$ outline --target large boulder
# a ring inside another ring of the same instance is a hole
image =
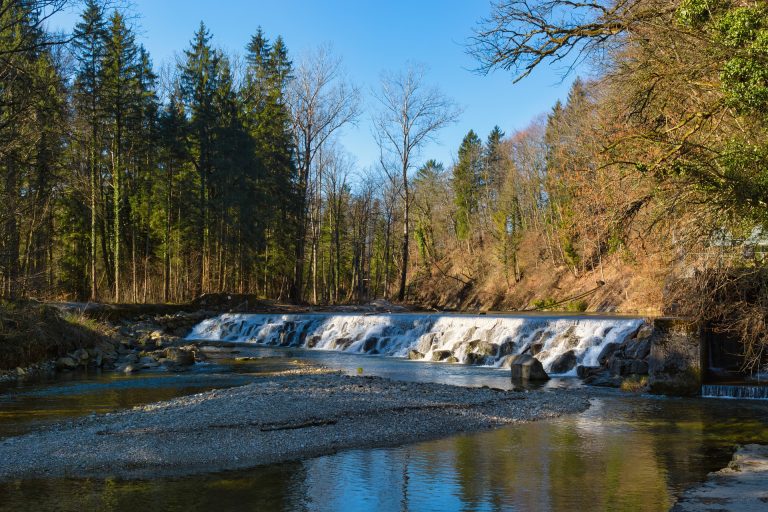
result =
[[[603,348],[599,354],[597,360],[598,364],[605,366],[608,364],[609,360],[614,354],[621,344],[616,343],[607,343]]]
[[[56,362],[56,368],[59,370],[72,370],[77,368],[79,364],[76,360],[71,357],[60,357]]]
[[[498,346],[486,341],[475,339],[477,340],[470,341],[468,345],[470,351],[477,354],[484,356],[491,356],[496,354]]]
[[[416,347],[416,350],[422,353],[427,353],[431,350],[433,345],[437,342],[437,333],[429,333],[420,337],[420,338]]]
[[[502,357],[514,354],[518,348],[516,343],[512,341],[505,341],[500,345],[499,350],[499,357]]]
[[[419,360],[423,359],[424,355],[420,352],[419,351],[414,349],[410,349],[408,352],[408,359],[411,360]]]
[[[376,337],[368,337],[370,338],[366,338],[363,344],[363,351],[367,353],[376,350],[379,339]]]
[[[85,366],[88,362],[90,356],[87,350],[83,348],[78,349],[70,355],[73,359],[77,361],[80,365]]]
[[[493,356],[477,353],[471,352],[473,353],[468,353],[465,357],[464,363],[471,365],[487,365],[493,363]]]
[[[190,350],[185,350],[182,348],[173,347],[165,350],[165,359],[170,363],[181,366],[189,366],[195,364],[195,358],[194,353]]]
[[[514,356],[510,356],[511,373],[511,377],[513,381],[545,381],[550,379],[539,360],[529,354],[521,354]]]
[[[449,350],[437,350],[432,352],[431,361],[445,361],[453,356],[452,352]]]
[[[557,357],[550,367],[550,371],[555,374],[561,374],[566,373],[570,371],[576,366],[577,362],[577,358],[574,350],[569,350]]]

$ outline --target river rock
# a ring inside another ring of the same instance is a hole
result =
[[[619,347],[619,343],[607,343],[603,348],[599,354],[597,360],[600,365],[607,365],[609,360],[613,355]]]
[[[139,371],[139,367],[133,364],[127,364],[127,365],[119,367],[117,370],[123,373],[128,374],[135,373]]]
[[[87,364],[89,357],[88,351],[84,348],[80,348],[71,354],[71,357],[81,365]]]
[[[430,351],[438,336],[434,333],[429,333],[420,337],[419,341],[415,349],[422,353],[426,353]]]
[[[155,368],[160,366],[160,363],[154,358],[149,356],[145,356],[140,359],[138,363],[142,368],[146,369],[151,368]]]
[[[515,360],[516,356],[514,355],[507,355],[502,358],[500,364],[499,363],[500,368],[503,368],[507,369],[511,368],[512,362]]]
[[[93,349],[91,360],[92,363],[95,367],[100,368],[103,366],[103,354],[101,350],[97,348]]]
[[[377,337],[370,337],[366,339],[365,340],[363,344],[363,351],[366,352],[370,352],[376,349],[376,348],[378,341],[379,341]]]
[[[514,354],[517,350],[517,344],[512,341],[504,341],[499,347],[498,353],[499,357],[503,357]]]
[[[176,365],[183,366],[189,366],[195,364],[195,357],[193,352],[189,350],[185,350],[181,348],[172,347],[165,350],[165,359],[172,363]]]
[[[468,345],[470,351],[482,356],[490,356],[495,354],[498,347],[487,341],[477,339],[472,341]]]
[[[417,350],[413,349],[412,349],[408,351],[408,359],[411,360],[419,360],[423,359],[424,355],[425,354],[423,354]]]
[[[641,340],[634,340],[629,342],[626,347],[625,352],[627,358],[638,360],[646,360],[650,354],[651,346],[651,339],[643,339]]]
[[[493,357],[488,355],[484,355],[479,353],[472,352],[465,355],[465,364],[474,365],[485,365],[489,364],[489,361],[493,362]]]
[[[452,353],[450,350],[437,350],[432,353],[431,360],[434,361],[444,361],[454,355]]]
[[[577,369],[577,376],[582,379],[585,379],[606,371],[604,367],[598,366],[588,366],[578,365],[576,371]]]
[[[519,354],[521,355],[509,356],[511,358],[511,377],[513,381],[547,381],[549,378],[541,363],[536,358],[529,354]]]
[[[557,357],[550,367],[550,372],[557,374],[561,374],[566,373],[570,371],[575,367],[577,362],[577,358],[574,350],[569,350]]]
[[[635,339],[639,340],[643,340],[651,337],[653,333],[653,326],[649,324],[643,324],[637,332],[634,337]]]
[[[56,362],[56,368],[59,370],[72,370],[78,368],[78,362],[71,357],[63,357],[59,358]]]

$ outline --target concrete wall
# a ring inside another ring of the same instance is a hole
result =
[[[649,388],[651,393],[682,396],[694,396],[700,394],[704,370],[703,365],[706,360],[705,346],[699,325],[685,320],[673,318],[658,318],[653,321],[654,327],[651,339],[651,351],[649,361]]]

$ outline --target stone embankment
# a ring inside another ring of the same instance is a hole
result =
[[[111,326],[105,323],[100,324],[103,331],[111,331],[108,335],[99,336],[88,346],[75,349],[57,358],[28,366],[0,372],[0,382],[31,378],[58,372],[105,370],[113,370],[125,373],[134,373],[142,370],[162,367],[171,371],[184,371],[195,363],[207,359],[197,346],[188,344],[183,338],[193,326],[215,313],[205,311],[190,313],[180,312],[168,315],[142,315],[138,318],[122,320]]]

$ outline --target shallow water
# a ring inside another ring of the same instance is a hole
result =
[[[667,510],[681,490],[704,479],[707,473],[727,465],[735,444],[751,442],[768,443],[768,403],[707,399],[669,399],[595,390],[592,407],[583,414],[389,449],[352,450],[307,461],[261,467],[250,470],[184,478],[135,481],[78,479],[28,480],[0,484],[0,510],[186,510],[340,510],[421,510],[622,511]],[[96,403],[115,408],[153,400],[154,392],[170,394],[247,382],[266,372],[290,366],[295,358],[309,358],[344,370],[408,380],[427,380],[477,386],[509,387],[508,372],[457,365],[431,364],[327,352],[253,348],[238,355],[256,354],[282,356],[278,359],[240,363],[225,359],[184,375],[148,374],[126,377],[81,377],[68,382],[43,383],[0,394],[0,430],[21,432],[39,425],[23,415],[67,399],[69,413],[87,413]],[[8,404],[15,404],[16,415],[6,416]],[[557,381],[552,386],[572,385],[575,381]],[[24,398],[7,398],[16,393]]]

